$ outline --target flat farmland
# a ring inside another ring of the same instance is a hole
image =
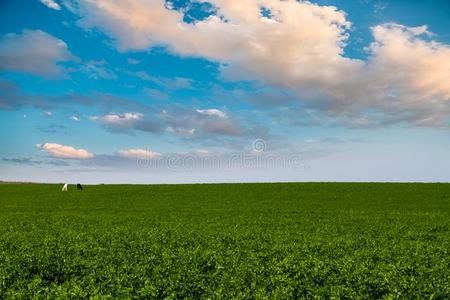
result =
[[[230,299],[359,298],[386,299],[399,298],[450,299],[450,184],[330,183],[274,183],[268,184],[133,185],[85,185],[83,191],[76,191],[73,184],[67,192],[61,192],[62,185],[46,184],[0,184],[0,298],[85,298]]]

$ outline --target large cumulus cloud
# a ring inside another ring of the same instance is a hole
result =
[[[253,0],[238,1],[224,0],[209,0],[215,9],[207,18],[184,22],[184,10],[177,10],[168,2],[161,0],[138,1],[134,0],[80,0],[72,2],[71,9],[81,16],[79,23],[86,28],[98,28],[113,38],[119,51],[145,50],[154,46],[164,46],[177,55],[202,57],[218,62],[221,66],[222,76],[230,80],[255,80],[274,87],[289,90],[310,109],[350,126],[366,126],[404,122],[409,124],[432,126],[448,126],[450,89],[450,46],[432,40],[425,27],[407,27],[396,24],[382,24],[372,28],[374,42],[368,47],[368,60],[347,58],[344,51],[351,26],[345,13],[332,6],[322,6],[303,1]]]

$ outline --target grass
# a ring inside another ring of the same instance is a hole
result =
[[[450,281],[450,184],[293,183],[289,184],[156,185],[108,185],[86,186],[83,192],[76,191],[72,185],[67,193],[60,192],[61,185],[27,184],[0,184],[0,298],[215,298],[271,298],[409,298],[450,299]]]

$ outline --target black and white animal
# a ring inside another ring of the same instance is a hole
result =
[[[82,185],[78,183],[77,186],[77,190],[83,190],[83,189]]]

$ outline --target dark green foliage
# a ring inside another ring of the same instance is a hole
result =
[[[77,192],[72,185],[68,193],[60,192],[61,185],[11,184],[0,185],[0,298],[215,298],[289,299],[296,298],[385,298],[450,299],[450,281],[450,184],[309,184],[150,185],[114,185],[86,186],[82,192]]]

